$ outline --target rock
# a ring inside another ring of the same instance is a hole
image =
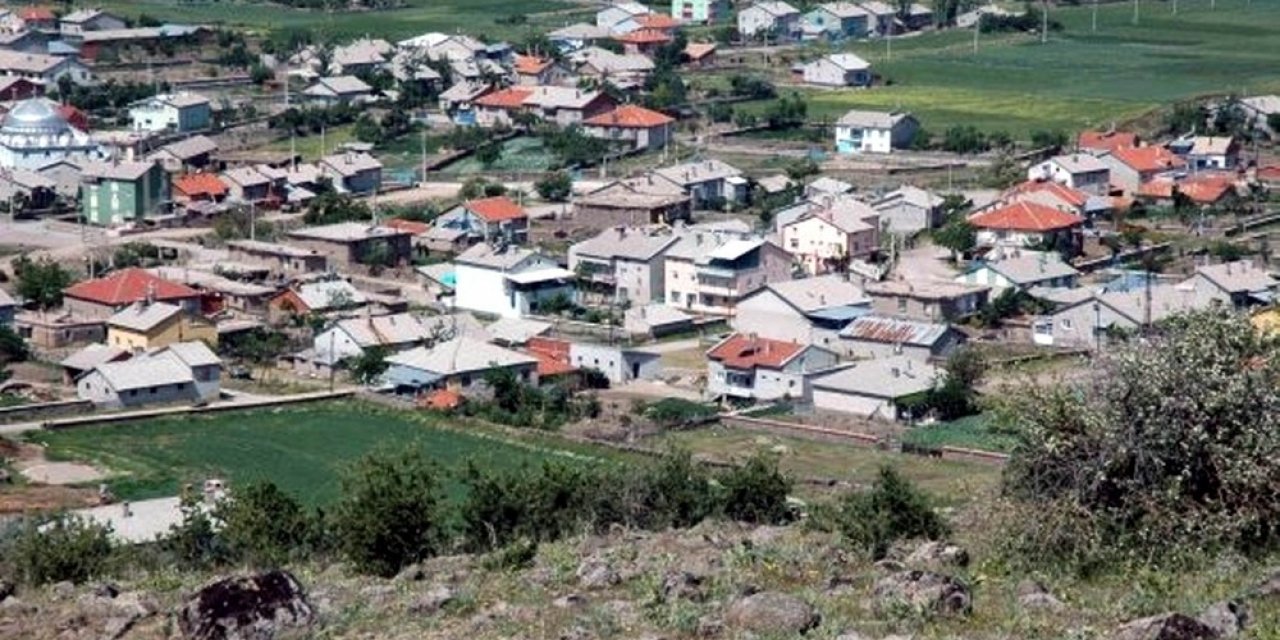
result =
[[[119,590],[117,586],[111,583],[103,582],[94,586],[92,590],[93,595],[100,598],[113,599],[119,595]]]
[[[1199,621],[1215,631],[1222,638],[1233,638],[1241,635],[1251,618],[1248,606],[1243,602],[1231,600],[1216,603],[1207,608],[1199,617]]]
[[[75,585],[69,581],[62,581],[52,585],[50,589],[55,599],[60,600],[65,600],[74,597],[75,593]]]
[[[365,586],[359,589],[359,596],[362,603],[366,606],[376,608],[384,606],[395,596],[396,590],[394,585],[378,583]]]
[[[685,571],[671,571],[664,575],[662,583],[660,587],[663,600],[667,602],[682,599],[698,602],[705,600],[706,594],[703,585],[704,577]]]
[[[403,569],[393,578],[393,582],[416,582],[425,580],[427,574],[421,564],[411,564]]]
[[[118,594],[111,602],[111,606],[117,611],[127,615],[133,614],[142,617],[147,617],[153,615],[159,610],[159,606],[153,597],[145,593],[137,591],[131,591]]]
[[[582,595],[575,593],[570,593],[555,599],[552,604],[557,608],[566,609],[578,607],[586,603],[586,599]]]
[[[969,588],[958,580],[950,576],[927,571],[913,570],[895,573],[878,580],[874,587],[874,609],[882,613],[904,606],[914,610],[942,615],[966,615],[972,611],[972,597]]]
[[[1029,610],[1054,611],[1061,611],[1066,609],[1066,604],[1056,597],[1039,581],[1032,579],[1024,579],[1017,585],[1017,601],[1022,608]]]
[[[1250,595],[1254,597],[1271,597],[1280,595],[1280,568],[1273,568],[1270,572],[1268,577],[1251,590]]]
[[[855,631],[846,631],[837,636],[835,640],[871,640],[866,636]]]
[[[1131,621],[1119,627],[1111,637],[1111,640],[1212,640],[1220,637],[1215,630],[1196,619],[1177,613],[1169,613]]]
[[[596,557],[590,557],[579,566],[576,573],[580,586],[589,589],[603,589],[615,586],[621,582],[621,578],[617,571],[610,567],[608,563]]]
[[[724,624],[722,620],[713,616],[708,615],[700,618],[697,623],[695,635],[701,638],[711,638],[716,637],[722,634],[724,629]]]
[[[6,611],[17,615],[38,613],[39,607],[29,604],[15,596],[11,596],[0,602],[0,611]]]
[[[126,615],[110,618],[102,629],[102,636],[111,640],[117,640],[124,637],[133,627],[142,616],[133,615]]]
[[[559,636],[559,640],[590,640],[595,637],[589,630],[581,626],[575,626]]]
[[[968,566],[970,559],[968,552],[961,547],[950,543],[939,541],[931,541],[923,544],[906,557],[906,563],[910,565],[948,566],[963,567]]]
[[[16,593],[16,585],[8,580],[0,579],[0,603]]]
[[[436,585],[414,601],[410,606],[410,611],[417,614],[430,615],[438,612],[456,599],[456,594],[453,589],[445,585]]]
[[[274,637],[284,630],[310,627],[315,621],[315,613],[307,599],[303,587],[292,574],[281,569],[251,575],[223,578],[206,585],[185,602],[176,612],[178,627],[185,637],[197,640],[256,640]]]
[[[748,535],[747,539],[755,548],[769,546],[775,543],[788,531],[788,527],[769,525],[760,525],[751,530]]]
[[[793,596],[778,592],[761,592],[738,600],[729,607],[725,619],[727,625],[741,631],[769,635],[787,635],[802,634],[820,624],[821,618],[816,609],[806,602]]]
[[[874,567],[879,570],[894,573],[904,571],[906,567],[900,561],[889,559],[883,559],[874,563]]]

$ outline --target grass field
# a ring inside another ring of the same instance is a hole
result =
[[[992,431],[992,417],[984,413],[952,421],[914,427],[905,432],[902,437],[903,442],[922,446],[933,447],[949,446],[1001,452],[1010,452],[1018,442],[1012,435]]]
[[[310,504],[323,504],[334,499],[339,489],[338,472],[364,454],[380,447],[417,447],[445,469],[461,469],[469,459],[482,467],[512,468],[553,458],[580,459],[612,456],[607,450],[554,443],[532,432],[524,439],[500,438],[480,430],[472,434],[438,428],[437,419],[420,414],[392,411],[359,404],[326,403],[293,408],[175,417],[90,428],[33,434],[32,440],[46,444],[50,458],[89,461],[113,474],[109,483],[117,496],[132,500],[176,494],[184,483],[199,483],[211,476],[224,477],[235,483],[268,479]]]
[[[555,0],[407,0],[403,8],[383,11],[339,12],[306,11],[254,0],[221,0],[216,2],[192,0],[106,0],[92,5],[132,17],[144,14],[169,22],[230,25],[262,30],[296,28],[310,31],[319,38],[349,39],[366,36],[378,37],[394,41],[433,31],[451,33],[459,31],[478,37],[520,39],[533,30],[542,30],[549,25],[558,27],[591,14],[577,5]],[[500,24],[498,20],[514,16],[528,16],[528,24]],[[530,14],[558,12],[554,15],[536,16]]]
[[[883,42],[855,43],[845,47],[871,62],[874,71],[893,83],[868,90],[804,91],[810,98],[810,117],[835,119],[851,108],[910,110],[920,117],[926,129],[939,132],[953,125],[969,124],[987,131],[1002,130],[1022,138],[1035,129],[1076,130],[1135,119],[1167,103],[1209,94],[1280,91],[1280,80],[1274,62],[1280,55],[1280,1],[1218,0],[1216,11],[1210,11],[1208,0],[1182,0],[1176,17],[1167,2],[1143,2],[1140,24],[1132,25],[1132,4],[1100,6],[1097,32],[1092,31],[1092,7],[1055,8],[1050,15],[1064,24],[1064,31],[1051,33],[1047,45],[1031,34],[982,35],[977,55],[973,51],[973,32],[949,32],[894,39],[891,60]]]

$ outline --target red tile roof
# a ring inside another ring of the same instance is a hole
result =
[[[1274,182],[1280,182],[1280,166],[1273,165],[1258,167],[1256,174],[1257,179],[1261,181]]]
[[[21,19],[25,21],[51,21],[57,18],[50,7],[38,6],[32,6],[20,10],[18,14]]]
[[[1084,220],[1078,216],[1060,211],[1051,207],[1032,202],[1016,202],[1009,205],[975,215],[969,219],[970,224],[980,228],[1038,232],[1066,229],[1083,224]]]
[[[665,30],[673,30],[681,26],[681,22],[669,15],[660,13],[651,13],[639,17],[636,21],[642,29]]]
[[[383,226],[417,235],[425,233],[431,229],[431,224],[429,223],[401,219],[399,218],[392,218],[382,222]]]
[[[672,123],[674,119],[662,113],[634,105],[629,104],[620,106],[612,111],[595,116],[584,121],[583,125],[592,126],[628,128],[649,128],[663,126]]]
[[[514,68],[517,73],[522,74],[535,75],[541,73],[551,66],[554,62],[553,60],[540,58],[535,56],[517,55],[514,62]]]
[[[213,197],[224,196],[229,189],[216,175],[208,173],[195,173],[179,176],[173,180],[172,186],[175,191],[190,197],[206,196]]]
[[[537,372],[539,376],[554,376],[573,372],[578,370],[569,363],[570,343],[567,341],[535,336],[530,338],[526,346],[528,353],[537,359]]]
[[[431,392],[419,401],[418,407],[442,410],[448,410],[457,408],[462,402],[463,398],[459,393],[446,389],[438,389]]]
[[[738,333],[732,335],[713,348],[707,353],[707,357],[720,362],[727,367],[739,369],[747,369],[759,367],[772,368],[779,368],[803,350],[805,345]]]
[[[525,100],[533,94],[533,89],[514,87],[489,93],[475,100],[474,104],[487,107],[506,109],[514,109],[522,107]]]
[[[1027,181],[1011,188],[1002,195],[1003,200],[1011,202],[1020,201],[1023,196],[1039,193],[1047,193],[1074,207],[1083,207],[1088,201],[1088,194],[1053,181]]]
[[[62,104],[57,107],[58,114],[72,126],[82,131],[88,132],[90,129],[90,121],[88,116],[81,110],[69,104]]]
[[[466,202],[465,208],[488,222],[499,222],[525,218],[527,214],[521,206],[505,196],[498,196]]]
[[[700,60],[717,51],[717,45],[714,43],[689,43],[684,50],[684,54],[694,61]]]
[[[1118,131],[1097,131],[1087,130],[1081,132],[1078,137],[1077,144],[1082,149],[1113,151],[1120,148],[1130,148],[1139,147],[1140,140],[1136,133]]]
[[[1158,179],[1142,184],[1135,195],[1142,197],[1156,199],[1171,199],[1175,190],[1185,195],[1197,204],[1213,204],[1218,202],[1228,194],[1234,187],[1234,181],[1228,176],[1211,175],[1207,176],[1195,177],[1179,182],[1169,179]]]
[[[1118,160],[1136,171],[1144,173],[1183,167],[1185,163],[1182,159],[1166,149],[1158,146],[1150,146],[1134,148],[1120,148],[1113,151],[1112,155]]]
[[[622,43],[639,45],[644,44],[664,44],[672,41],[673,37],[664,31],[656,29],[639,29],[629,33],[614,37],[614,39]]]
[[[81,282],[71,286],[63,291],[65,296],[113,306],[130,304],[146,299],[150,292],[156,300],[169,300],[199,297],[199,293],[186,285],[162,279],[140,268],[127,268],[113,273],[103,278]]]

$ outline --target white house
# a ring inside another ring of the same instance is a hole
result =
[[[903,399],[919,395],[933,389],[942,376],[941,371],[933,365],[902,356],[888,356],[858,362],[829,373],[822,373],[812,377],[810,381],[813,407],[817,411],[852,415],[869,418],[896,420],[903,416],[899,404]]]
[[[735,316],[729,322],[736,332],[777,340],[814,345],[835,350],[839,347],[839,332],[856,318],[870,312],[871,301],[860,286],[839,274],[774,282],[744,297],[738,304]]]
[[[735,333],[724,339],[707,352],[708,370],[707,393],[713,397],[755,401],[804,400],[809,397],[806,381],[809,374],[834,366],[839,361],[836,353],[823,348]]]
[[[879,249],[879,213],[868,205],[850,197],[837,198],[824,197],[820,205],[803,214],[782,229],[782,245],[810,275],[814,275],[845,268],[851,259],[866,257]]]
[[[644,5],[637,2],[619,2],[605,7],[596,13],[596,26],[607,29],[612,35],[623,35],[641,28],[640,18],[649,15],[653,11]]]
[[[171,131],[181,133],[206,129],[211,125],[212,110],[210,101],[203,96],[188,92],[171,94],[162,94],[134,103],[129,112],[133,131]]]
[[[393,352],[404,350],[425,342],[434,342],[441,338],[442,325],[408,313],[341,319],[328,329],[313,337],[313,349],[317,359],[327,364],[335,364],[347,358],[358,357],[370,348],[381,347]]]
[[[1232,169],[1236,166],[1239,153],[1239,145],[1232,136],[1196,136],[1192,142],[1192,147],[1187,157],[1189,164],[1196,169],[1217,169],[1221,170]]]
[[[322,77],[303,91],[304,98],[309,102],[327,106],[338,104],[355,103],[368,100],[372,95],[373,88],[356,76],[337,76],[335,77]]]
[[[173,344],[127,360],[106,362],[97,365],[76,379],[77,396],[99,407],[108,408],[134,407],[152,404],[195,403],[217,399],[220,387],[220,360],[202,341]]]
[[[1028,181],[1051,181],[1093,195],[1105,195],[1110,190],[1110,166],[1095,156],[1085,153],[1076,153],[1057,156],[1032,166],[1028,171]]]
[[[747,38],[765,36],[771,39],[792,39],[799,33],[801,13],[789,3],[778,1],[766,1],[756,3],[738,12],[737,21],[738,30],[741,35]]]
[[[5,50],[0,50],[0,75],[21,77],[30,80],[43,82],[46,87],[56,87],[63,77],[69,78],[74,84],[84,86],[92,83],[92,75],[87,67],[71,57],[64,57]]]
[[[695,208],[711,204],[726,202],[741,202],[746,198],[749,185],[742,171],[724,162],[712,159],[659,168],[653,171],[654,176],[661,178],[678,187],[691,197]]]
[[[848,112],[837,121],[835,128],[835,146],[838,153],[845,154],[868,153],[891,153],[894,148],[899,149],[909,147],[919,128],[919,122],[911,114],[903,112],[881,112],[852,110]]]
[[[537,312],[539,303],[550,298],[563,296],[571,300],[575,297],[573,272],[558,266],[554,259],[531,250],[510,245],[492,245],[480,243],[473,246],[455,259],[456,307],[502,317],[519,317]]]
[[[944,199],[933,193],[911,185],[904,185],[898,189],[888,193],[873,201],[871,205],[880,215],[882,228],[890,233],[903,234],[911,234],[938,227],[943,224],[944,211],[943,207]]]
[[[868,62],[853,53],[840,53],[825,56],[801,66],[804,83],[809,84],[836,87],[850,86],[861,87],[871,86],[873,77]]]
[[[665,297],[664,260],[667,250],[679,240],[673,233],[636,228],[618,227],[602,231],[594,237],[572,245],[568,252],[568,266],[588,286],[607,295],[618,302],[625,301],[642,305],[654,301],[662,301]]]
[[[621,384],[638,379],[651,379],[656,377],[662,372],[661,354],[637,349],[622,348],[618,346],[569,342],[569,365],[581,369],[588,368],[597,370],[604,374],[611,384]]]

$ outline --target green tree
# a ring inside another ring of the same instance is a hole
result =
[[[219,532],[233,556],[258,567],[275,567],[286,563],[305,543],[311,523],[300,504],[272,482],[255,482],[236,489],[232,498],[221,501],[215,510],[215,518],[223,524]]]
[[[30,351],[26,341],[8,325],[0,325],[0,364],[26,361],[30,356]]]
[[[874,559],[883,559],[895,541],[921,538],[935,540],[945,537],[950,529],[934,509],[929,498],[891,467],[882,467],[873,486],[867,491],[851,492],[840,501],[836,518],[837,529],[847,543],[865,551]]]
[[[200,499],[193,497],[185,497],[180,504],[182,518],[179,523],[172,525],[160,544],[161,548],[170,553],[181,567],[201,570],[224,564],[232,558],[223,540],[217,533],[214,521],[205,505]]]
[[[955,216],[932,235],[935,243],[951,251],[951,258],[953,262],[961,255],[972,251],[976,244],[976,228],[961,216]]]
[[[389,354],[387,350],[380,345],[374,345],[363,350],[360,355],[348,359],[347,366],[355,380],[363,384],[370,384],[377,380],[388,367],[386,359]]]
[[[777,458],[758,453],[743,464],[723,473],[717,478],[724,491],[723,502],[725,515],[734,520],[752,523],[779,524],[789,521],[792,515],[787,500],[793,482],[779,470]]]
[[[481,146],[476,149],[475,154],[476,159],[486,168],[490,168],[502,158],[503,154],[502,144],[496,142],[492,142]]]
[[[562,202],[567,201],[572,191],[573,182],[571,176],[565,171],[556,171],[542,178],[535,183],[535,189],[543,199],[554,202]]]
[[[13,544],[10,557],[12,563],[26,583],[34,585],[63,581],[82,583],[105,574],[114,551],[109,528],[90,521],[66,515],[61,515],[40,526],[32,519],[21,530]]]
[[[404,566],[431,556],[440,551],[445,519],[437,471],[415,446],[400,452],[376,452],[361,459],[342,479],[342,494],[334,512],[333,527],[338,545],[344,556],[360,572],[386,577],[394,576]]]
[[[274,75],[270,69],[261,63],[254,63],[250,69],[250,78],[252,83],[259,86],[263,85],[273,79]]]
[[[24,255],[18,258],[13,266],[17,280],[17,294],[41,310],[45,310],[59,306],[62,302],[62,292],[74,282],[73,276],[58,263],[44,258],[34,262]]]

